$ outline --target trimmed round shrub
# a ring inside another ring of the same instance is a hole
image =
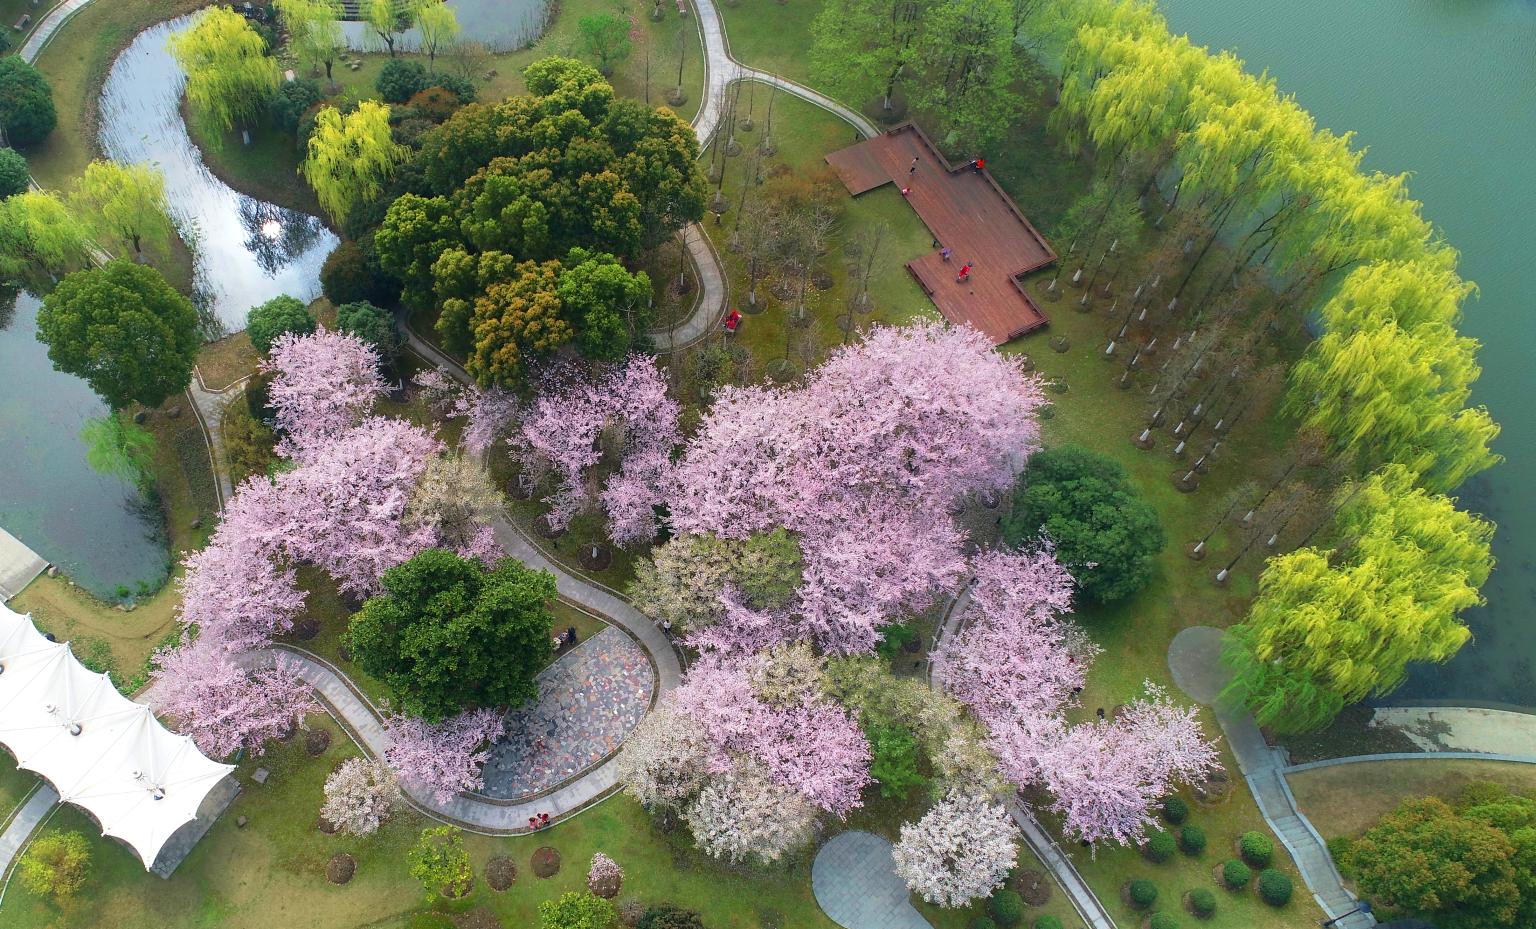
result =
[[[1021,896],[1013,890],[1001,889],[994,893],[988,901],[987,907],[989,912],[999,925],[1003,927],[1013,927],[1022,922],[1024,914],[1024,903]]]
[[[1186,825],[1179,831],[1179,846],[1187,855],[1196,856],[1202,855],[1207,846],[1207,836],[1200,827],[1193,825]]]
[[[969,929],[998,929],[997,923],[989,917],[985,916],[978,916],[973,919],[969,926]]]
[[[21,154],[12,148],[0,148],[0,200],[26,191],[29,187],[30,176],[27,162]]]
[[[247,316],[247,332],[252,344],[263,356],[267,355],[277,338],[286,333],[308,334],[315,331],[316,323],[303,302],[291,296],[279,295],[249,310]]]
[[[1252,877],[1252,872],[1248,865],[1237,859],[1230,859],[1222,866],[1222,880],[1227,887],[1234,890],[1246,888]]]
[[[10,145],[24,149],[42,142],[54,129],[57,117],[50,86],[39,70],[15,55],[0,58],[0,129]]]
[[[404,103],[431,83],[424,66],[420,62],[398,58],[391,58],[383,67],[375,82],[375,86],[382,98],[387,102],[393,104]]]
[[[1155,903],[1158,897],[1158,891],[1154,883],[1145,879],[1139,879],[1131,882],[1128,891],[1131,904],[1138,909],[1148,909]]]
[[[393,318],[389,312],[365,300],[341,305],[337,308],[337,327],[339,331],[351,334],[374,347],[382,358],[388,358],[398,347],[399,341]]]
[[[1142,847],[1142,852],[1147,859],[1155,863],[1162,863],[1172,859],[1177,849],[1177,843],[1173,835],[1165,831],[1159,831],[1152,834]]]
[[[1197,888],[1189,893],[1189,905],[1191,910],[1197,917],[1208,918],[1215,913],[1217,902],[1215,894],[1208,888]]]
[[[477,93],[475,85],[469,80],[459,76],[450,74],[436,74],[429,77],[427,87],[435,86],[449,91],[455,95],[461,104],[467,104],[475,101]]]
[[[1274,850],[1273,841],[1265,834],[1255,831],[1248,831],[1241,836],[1239,845],[1241,857],[1251,866],[1255,868],[1266,868],[1272,863]]]
[[[1151,916],[1149,922],[1149,929],[1178,929],[1178,923],[1176,918],[1172,914],[1165,912],[1158,912]]]
[[[291,135],[297,135],[300,122],[306,112],[320,102],[323,98],[318,82],[310,78],[282,82],[274,93],[269,104],[269,110],[274,126]]]
[[[1169,796],[1162,802],[1162,815],[1167,822],[1173,825],[1181,825],[1187,820],[1190,811],[1187,802],[1177,796]]]
[[[1269,905],[1278,907],[1283,906],[1291,899],[1294,890],[1292,879],[1284,873],[1274,868],[1267,868],[1260,873],[1258,881],[1258,891],[1261,898]]]
[[[1063,929],[1063,925],[1059,918],[1053,915],[1042,915],[1036,919],[1033,925],[1033,929]]]

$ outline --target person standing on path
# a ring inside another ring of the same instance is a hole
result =
[[[940,250],[941,259],[946,263],[950,261],[952,253],[951,247],[946,246]]]
[[[968,280],[972,266],[969,262],[962,265],[962,266],[957,277],[957,282],[964,282]]]
[[[921,158],[914,156],[909,166],[909,170],[908,172],[909,176],[915,174]]]

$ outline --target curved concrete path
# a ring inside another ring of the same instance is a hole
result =
[[[1536,754],[1507,754],[1476,752],[1431,751],[1430,752],[1388,753],[1350,756],[1328,759],[1287,766],[1282,771],[1287,775],[1322,768],[1350,764],[1404,761],[1441,760],[1477,761],[1509,763],[1536,764]]]
[[[1250,713],[1213,706],[1227,679],[1218,659],[1223,632],[1212,627],[1193,627],[1180,631],[1170,645],[1167,662],[1175,680],[1191,699],[1211,707],[1263,817],[1288,850],[1315,901],[1330,919],[1338,918],[1337,929],[1368,929],[1377,923],[1369,914],[1351,913],[1358,901],[1345,887],[1323,839],[1299,809],[1284,776],[1286,765],[1283,751],[1269,746]]]
[[[813,862],[812,887],[817,903],[830,919],[846,929],[932,929],[932,925],[911,905],[909,889],[895,871],[891,843],[881,837],[862,831],[848,831],[835,836],[822,846]]]

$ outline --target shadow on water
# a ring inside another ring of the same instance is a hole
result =
[[[0,295],[0,320],[9,320],[0,330],[0,454],[0,525],[93,593],[107,599],[120,586],[135,590],[142,584],[157,588],[166,577],[168,557],[159,508],[143,500],[133,485],[117,477],[100,474],[89,466],[79,431],[85,420],[105,415],[107,408],[82,379],[52,369],[45,345],[35,339],[38,298],[22,292],[12,306],[7,295]]]
[[[306,300],[319,295],[319,268],[338,240],[317,218],[256,200],[228,187],[207,169],[184,124],[179,106],[186,78],[167,48],[168,37],[189,27],[192,17],[181,17],[141,32],[112,65],[101,95],[101,145],[113,161],[151,163],[164,172],[169,209],[196,256],[195,287],[203,304],[227,331],[242,329],[247,309],[284,293]]]

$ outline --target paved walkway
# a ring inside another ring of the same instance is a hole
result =
[[[26,62],[33,63],[47,43],[64,23],[92,0],[66,0],[51,11],[36,27],[17,54]]]
[[[57,794],[47,783],[42,783],[13,814],[0,834],[0,879],[8,875],[10,867],[32,833],[60,800]]]
[[[846,929],[932,929],[932,925],[911,905],[909,888],[894,870],[891,843],[881,837],[863,831],[846,831],[832,838],[821,847],[813,863],[812,886],[817,903],[830,919]]]
[[[214,391],[205,387],[199,370],[194,367],[194,376],[186,392],[194,410],[210,439],[209,450],[219,501],[221,507],[234,494],[228,464],[225,456],[222,429],[223,408],[228,401],[242,393],[247,379],[243,378],[221,391]]]
[[[1536,764],[1536,754],[1514,754],[1444,751],[1387,753],[1350,756],[1322,760],[1293,765],[1284,768],[1283,773],[1287,775],[1315,769],[1349,764],[1403,761],[1445,760],[1499,762],[1527,764]]]
[[[1283,751],[1269,746],[1251,715],[1216,708],[1215,715],[1263,817],[1291,855],[1316,902],[1330,919],[1354,910],[1356,898],[1347,891],[1319,833],[1299,810],[1284,776],[1285,762]],[[1222,631],[1209,627],[1196,627],[1180,631],[1169,648],[1168,663],[1174,678],[1192,699],[1209,706],[1226,683],[1218,660]],[[1357,913],[1338,920],[1337,929],[1368,929],[1376,924],[1373,916]]]

